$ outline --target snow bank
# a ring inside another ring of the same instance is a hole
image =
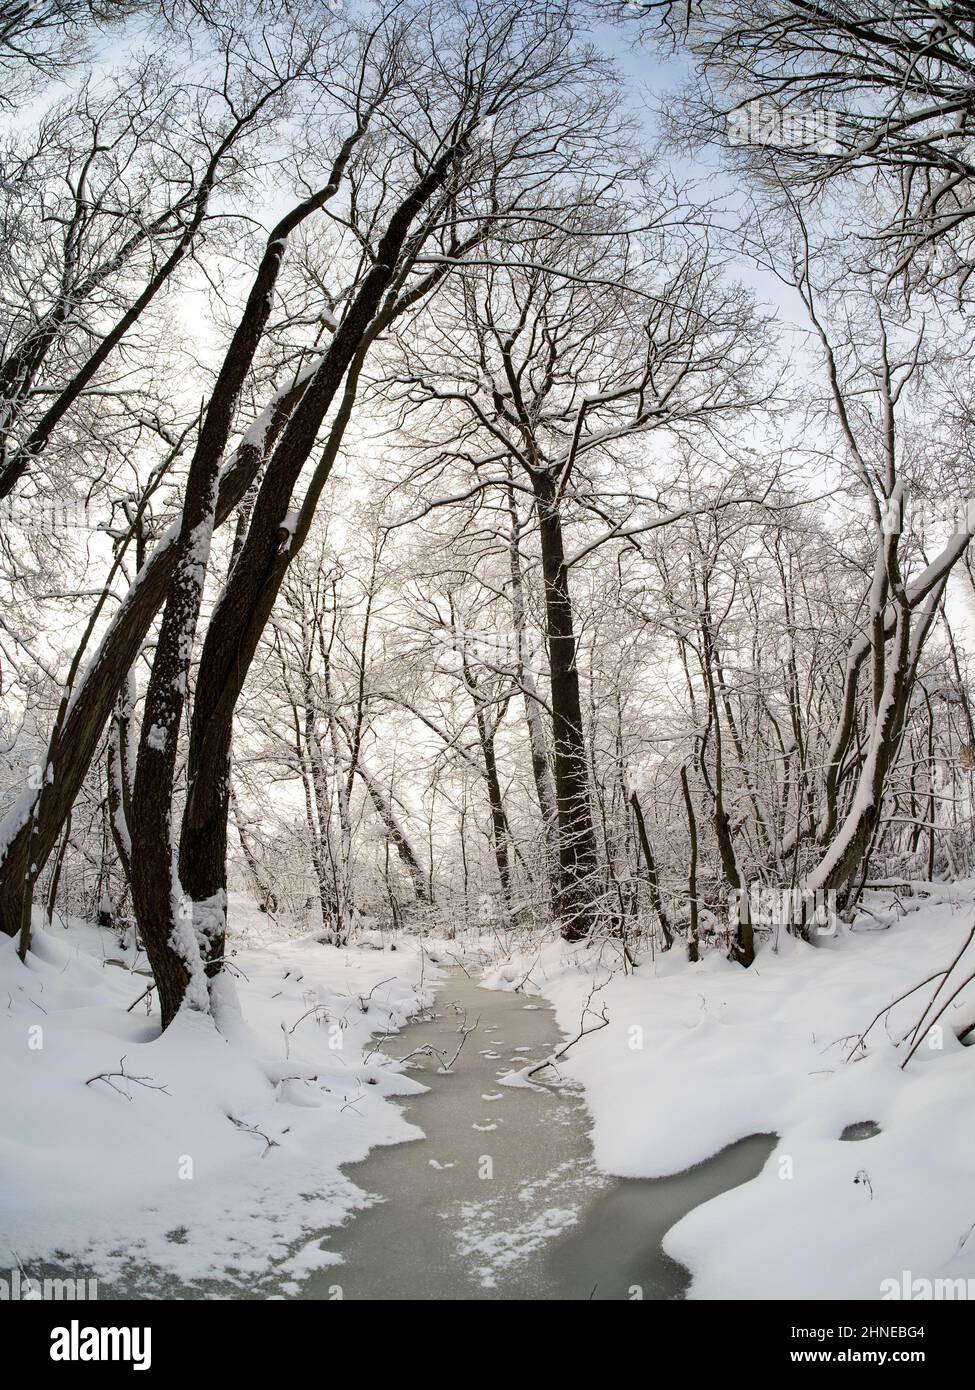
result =
[[[675,953],[642,962],[635,974],[623,976],[610,956],[558,944],[510,962],[484,979],[488,987],[511,988],[532,971],[526,992],[540,991],[555,1004],[560,1027],[573,1038],[594,985],[586,1026],[594,1027],[604,1006],[610,1023],[577,1042],[558,1068],[585,1087],[597,1164],[610,1174],[652,1178],[683,1170],[750,1133],[776,1133],[780,1141],[759,1177],[695,1209],[666,1235],[665,1250],[692,1271],[691,1298],[880,1298],[885,1279],[975,1278],[975,1200],[971,1194],[975,1149],[975,1048],[960,1045],[950,1024],[972,1021],[975,989],[969,988],[945,1018],[944,1034],[925,1043],[905,1071],[900,1070],[907,1049],[894,1046],[913,1026],[935,986],[931,985],[898,1006],[872,1030],[862,1060],[845,1060],[876,1012],[954,958],[975,919],[975,884],[959,885],[952,901],[925,907],[882,930],[865,915],[853,931],[814,947],[783,936],[777,954],[766,946],[747,972],[715,954],[692,966]],[[882,1132],[858,1143],[839,1139],[846,1125],[874,1120]]]
[[[306,937],[285,939],[231,898],[234,970],[220,996],[220,1031],[203,1015],[186,1013],[160,1036],[157,1015],[136,1003],[147,982],[112,934],[77,922],[66,930],[38,930],[27,969],[16,958],[14,942],[0,936],[0,1167],[4,1174],[0,1236],[0,1265],[30,1269],[39,1260],[96,1270],[103,1289],[159,1288],[159,1270],[183,1281],[219,1278],[260,1297],[270,1277],[294,1279],[338,1258],[321,1251],[314,1233],[339,1222],[368,1199],[338,1169],[365,1156],[371,1146],[419,1136],[386,1097],[423,1089],[375,1050],[376,1036],[396,1030],[431,997],[437,971],[412,943],[401,941],[395,954],[365,945],[338,950]]]

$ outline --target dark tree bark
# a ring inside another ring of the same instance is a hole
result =
[[[537,505],[544,582],[547,637],[550,670],[554,757],[554,773],[559,841],[559,882],[556,908],[563,938],[571,941],[585,938],[595,925],[598,890],[598,868],[596,839],[592,818],[576,650],[575,631],[556,482],[547,472],[535,469],[531,474]]]
[[[134,690],[131,681],[129,687],[120,695],[113,713],[109,735],[107,755],[107,797],[111,832],[117,854],[127,882],[131,885],[131,795],[133,770],[129,765],[130,732],[134,715]]]
[[[686,766],[682,765],[680,771],[680,777],[689,834],[688,886],[689,928],[688,960],[696,963],[699,959],[699,913],[697,880],[698,840],[697,822],[690,790]]]
[[[658,872],[655,859],[646,829],[642,808],[638,795],[635,791],[631,793],[630,802],[634,814],[639,842],[646,866],[649,891],[652,906],[658,918],[665,941],[665,949],[670,949],[673,944],[674,936],[671,924],[660,892]]]
[[[182,941],[187,950],[202,935],[213,934],[222,943],[225,933],[225,883],[218,894],[204,900],[192,898],[188,910],[194,914],[192,933],[180,934],[178,916],[183,909],[172,880],[173,851],[171,817],[179,728],[187,696],[191,652],[202,602],[218,496],[219,466],[231,431],[239,396],[264,334],[289,234],[335,195],[351,154],[365,130],[363,122],[344,142],[325,185],[293,209],[272,230],[243,311],[228,347],[210,399],[187,476],[177,545],[179,556],[170,582],[146,695],[132,804],[133,900],[147,953],[155,972],[163,955],[178,948],[174,943]],[[169,999],[160,991],[164,1028],[170,1022]]]
[[[160,542],[123,599],[73,696],[47,755],[50,774],[31,807],[15,826],[10,826],[0,869],[0,929],[12,936],[21,931],[27,894],[54,848],[98,748],[113,706],[165,597],[178,560],[177,536],[173,533]],[[309,376],[303,375],[297,383],[279,392],[265,412],[262,429],[248,434],[221,475],[215,524],[223,524],[244,498],[264,458],[305,387]]]
[[[347,371],[351,378],[303,510],[306,535],[315,498],[325,483],[354,403],[355,379],[384,298],[396,285],[399,259],[416,218],[448,178],[469,137],[465,135],[450,145],[396,207],[378,244],[374,260],[300,402],[283,431],[260,486],[247,536],[210,622],[201,656],[190,732],[187,797],[180,840],[179,869],[182,884],[192,903],[210,903],[225,894],[230,752],[235,707],[259,641],[289,565],[305,537],[286,524],[294,488]],[[207,973],[218,972],[225,942],[219,931],[210,942]]]
[[[944,588],[944,580],[936,587],[912,625],[910,604],[907,596],[900,588],[895,571],[896,617],[893,644],[886,663],[886,679],[874,717],[867,748],[850,808],[829,849],[804,884],[811,890],[837,891],[852,878],[870,850],[883,811],[883,796],[888,774],[897,755],[916,678],[917,664]]]
[[[462,654],[462,670],[464,682],[474,704],[476,725],[483,763],[492,827],[492,841],[505,912],[510,913],[512,903],[510,835],[497,763],[494,725],[475,677],[471,669],[466,653]]]
[[[527,631],[520,540],[522,527],[513,487],[507,489],[507,498],[510,521],[509,548],[509,565],[511,576],[511,600],[513,624],[517,645],[517,659],[516,674],[523,692],[533,778],[542,822],[546,857],[546,876],[550,909],[555,916],[558,890],[558,832],[555,788],[542,719],[542,706],[538,698],[534,672],[526,656]]]
[[[746,967],[754,962],[754,932],[749,909],[748,889],[743,879],[735,850],[732,826],[724,796],[725,772],[722,726],[715,680],[716,645],[711,623],[707,579],[704,580],[704,609],[700,623],[701,646],[700,659],[707,697],[708,721],[702,744],[700,764],[702,775],[713,802],[713,822],[724,878],[730,892],[730,900],[737,906],[732,957]],[[705,755],[709,739],[714,745],[714,777],[709,776]]]

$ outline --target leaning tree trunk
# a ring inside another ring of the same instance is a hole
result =
[[[12,936],[20,932],[26,913],[25,900],[57,843],[101,741],[104,728],[166,594],[179,557],[178,534],[174,531],[161,540],[128,590],[71,699],[62,727],[48,755],[48,774],[31,807],[4,821],[0,860],[0,930]],[[264,457],[305,388],[314,368],[307,366],[296,380],[277,393],[247,434],[222,473],[217,508],[218,525],[228,518],[245,495]]]
[[[641,804],[637,792],[632,791],[630,801],[636,823],[638,838],[647,871],[647,879],[651,905],[658,919],[665,942],[664,950],[668,950],[673,946],[674,936],[673,931],[660,889],[658,872],[656,862],[647,832]]]
[[[917,615],[912,629],[910,604],[902,591],[898,592],[898,609],[892,651],[887,659],[885,680],[876,702],[865,755],[850,807],[829,848],[817,866],[806,878],[804,888],[815,891],[837,891],[853,876],[871,847],[881,815],[887,778],[898,752],[916,676],[918,661],[943,591],[943,584],[928,599]]]
[[[597,846],[591,811],[587,760],[583,728],[573,615],[555,479],[539,469],[531,472],[538,513],[545,595],[546,631],[549,656],[558,837],[559,873],[556,913],[565,940],[583,939],[592,929],[597,918],[598,877]]]
[[[126,595],[78,689],[72,692],[64,723],[50,751],[43,792],[11,822],[5,821],[0,836],[0,929],[11,935],[25,931],[33,885],[54,847],[92,761],[108,717],[154,619],[167,596],[184,555],[184,527],[178,527],[160,543]],[[367,111],[341,146],[328,183],[290,210],[272,232],[210,401],[195,453],[198,464],[205,453],[214,474],[229,438],[235,405],[265,327],[284,248],[289,234],[333,196],[341,183],[346,165],[370,118]],[[247,495],[268,450],[310,382],[319,378],[314,364],[299,371],[289,386],[278,392],[248,432],[214,483],[216,495],[211,510],[211,525],[221,525]]]
[[[355,765],[355,771],[362,782],[373,806],[386,829],[387,843],[392,844],[409,875],[417,901],[422,905],[433,906],[433,899],[418,855],[392,807],[391,798],[387,797],[363,764],[360,756]]]
[[[206,905],[226,898],[227,823],[229,807],[230,754],[235,706],[289,566],[306,539],[318,497],[329,475],[353,407],[361,364],[391,307],[383,304],[398,284],[399,260],[416,219],[448,180],[458,158],[466,151],[470,131],[463,131],[397,204],[376,247],[376,256],[337,329],[329,347],[292,415],[268,464],[256,498],[248,532],[212,617],[202,649],[191,721],[187,771],[187,792],[179,850],[180,881],[192,902]],[[296,521],[291,515],[293,492],[316,444],[323,423],[345,380],[346,385]],[[216,973],[223,955],[224,937],[216,930],[209,943],[207,974]]]
[[[278,909],[278,898],[273,886],[268,880],[252,843],[246,818],[243,814],[231,782],[230,803],[235,825],[245,862],[255,888],[260,912],[273,915]]]

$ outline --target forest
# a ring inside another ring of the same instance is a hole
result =
[[[0,0],[0,1064],[1,1258],[18,1280],[98,1277],[105,1297],[502,1298],[823,1298],[975,1297],[970,1197],[975,996],[975,567],[975,4],[944,0]],[[417,1239],[407,1206],[438,1181],[451,1260],[445,1284],[375,1253]],[[540,1206],[534,1188],[562,1170],[532,1156],[531,1125],[566,1127],[572,1171]],[[628,1209],[634,1244],[603,1270],[589,1237]],[[667,1182],[710,1162],[683,1208]]]

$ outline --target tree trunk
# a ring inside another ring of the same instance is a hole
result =
[[[277,896],[272,885],[268,881],[252,844],[246,820],[241,811],[236,794],[231,784],[230,800],[231,808],[245,862],[257,892],[260,910],[266,914],[276,913],[278,905]]]
[[[589,934],[597,919],[598,877],[597,849],[591,810],[573,617],[556,480],[537,468],[531,472],[539,519],[551,688],[555,786],[558,830],[559,876],[556,913],[564,940],[581,940]]]
[[[688,960],[693,963],[699,962],[699,913],[697,879],[698,843],[697,823],[688,779],[686,766],[682,764],[680,771],[681,785],[688,825],[689,839],[688,878],[689,928]]]
[[[0,856],[0,929],[12,936],[21,931],[29,888],[53,851],[99,745],[108,718],[163,601],[179,557],[176,532],[161,541],[128,590],[74,694],[58,738],[48,754],[50,774],[30,809],[21,812],[15,824],[6,818]],[[308,369],[299,379],[278,393],[242,442],[221,477],[216,520],[219,525],[231,515],[255,477],[267,450],[304,390],[312,370]]]
[[[450,146],[396,206],[376,247],[376,255],[309,384],[284,429],[260,485],[247,535],[212,617],[201,655],[192,717],[187,773],[187,794],[179,853],[180,879],[193,902],[212,902],[226,891],[226,859],[230,756],[234,711],[248,671],[287,570],[307,534],[316,500],[329,474],[354,403],[357,375],[381,314],[382,303],[396,283],[399,258],[416,217],[447,180],[467,137]],[[293,492],[348,371],[348,382],[296,524],[288,520]],[[222,955],[223,941],[213,939],[208,974]]]
[[[510,836],[497,764],[494,730],[483,696],[470,664],[462,634],[457,641],[461,652],[461,664],[463,683],[473,702],[476,724],[483,763],[492,827],[492,841],[505,913],[510,913],[512,903],[511,880]]]
[[[415,851],[393,810],[390,801],[359,760],[356,765],[356,771],[363,783],[369,797],[387,832],[388,841],[392,843],[409,874],[418,903],[433,905],[433,897],[428,888],[426,876]]]
[[[911,610],[904,595],[900,593],[892,651],[885,665],[885,683],[873,716],[866,753],[851,806],[828,851],[806,880],[805,887],[811,890],[837,890],[853,876],[870,848],[881,814],[887,775],[898,751],[921,651],[942,593],[939,588],[926,602],[911,631]]]
[[[527,633],[520,545],[521,525],[513,489],[508,488],[508,503],[510,518],[509,562],[512,583],[511,601],[516,648],[516,673],[523,693],[533,778],[541,816],[546,854],[546,880],[548,887],[550,912],[555,916],[558,891],[558,835],[556,794],[542,718],[542,707],[537,692],[536,676],[527,647]]]
[[[108,743],[107,772],[107,791],[112,837],[127,883],[131,884],[131,865],[132,847],[130,834],[132,778],[132,733],[136,696],[134,671],[130,671],[126,687],[119,697],[113,713]]]
[[[651,904],[658,918],[665,941],[665,949],[670,949],[674,939],[673,931],[665,908],[660,890],[656,863],[647,833],[641,805],[636,791],[631,794],[630,800],[636,823],[638,836],[646,867]]]
[[[335,875],[336,917],[335,946],[343,946],[348,942],[354,923],[352,829],[349,783],[342,762],[339,734],[331,682],[330,659],[325,648],[320,626],[316,617],[320,647],[325,665],[323,674],[326,700],[326,719],[328,724],[332,758],[333,777],[339,818],[339,861]]]

